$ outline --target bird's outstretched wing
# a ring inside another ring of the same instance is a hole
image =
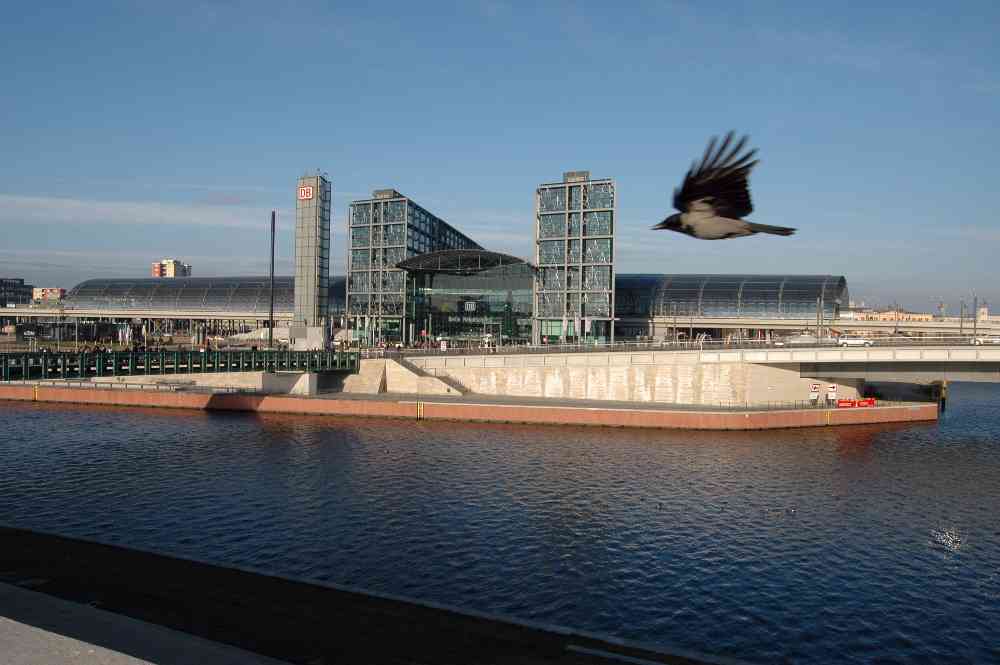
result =
[[[739,156],[749,138],[745,136],[731,146],[734,132],[730,131],[716,150],[716,136],[711,139],[700,162],[691,165],[680,188],[674,191],[673,206],[681,212],[689,212],[694,202],[703,201],[712,207],[718,216],[737,219],[750,214],[753,208],[748,187],[748,178],[750,171],[758,162],[752,159],[756,152],[755,148]]]

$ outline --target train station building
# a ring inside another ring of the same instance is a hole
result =
[[[323,325],[325,334],[366,344],[435,345],[444,340],[457,344],[550,344],[645,339],[675,339],[731,331],[759,334],[767,322],[833,322],[850,300],[845,277],[829,275],[789,275],[635,274],[618,272],[616,257],[617,196],[614,180],[591,178],[589,171],[566,172],[560,181],[538,185],[534,192],[534,228],[530,260],[487,249],[460,230],[393,188],[375,190],[371,198],[351,202],[346,222],[348,237],[346,276],[329,275],[331,186],[325,175],[306,175],[297,182],[295,276],[274,278],[274,319],[292,330]],[[265,327],[271,302],[268,277],[176,277],[172,279],[92,279],[69,290],[61,310],[65,315],[109,321],[136,321],[149,330],[202,329],[221,336]]]

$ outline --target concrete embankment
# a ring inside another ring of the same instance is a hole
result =
[[[567,425],[719,430],[753,430],[897,422],[933,421],[939,416],[935,403],[908,403],[874,408],[769,410],[750,407],[741,411],[686,408],[675,405],[658,406],[647,403],[488,397],[479,395],[455,397],[434,396],[423,399],[414,395],[367,397],[340,394],[334,399],[240,393],[173,392],[62,387],[55,385],[0,385],[0,399],[57,403],[66,403],[316,415],[382,417],[413,419]]]
[[[538,664],[667,663],[678,665],[722,665],[734,661],[681,652],[671,653],[576,632],[564,628],[525,623],[355,589],[315,584],[97,543],[15,529],[0,527],[0,581],[156,624],[288,662],[315,665],[338,663],[423,663],[427,664],[508,663]],[[0,594],[0,613],[22,623],[38,623],[27,616],[24,607],[1,605],[10,594]],[[100,641],[76,628],[74,637],[92,643]],[[114,643],[103,645],[126,650]]]

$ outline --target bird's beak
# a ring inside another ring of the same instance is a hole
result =
[[[680,222],[679,215],[675,214],[668,217],[656,225],[651,228],[654,230],[675,230],[679,229],[681,225]]]

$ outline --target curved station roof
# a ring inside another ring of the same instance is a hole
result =
[[[617,274],[616,279],[616,308],[623,314],[673,316],[801,318],[816,314],[819,302],[828,313],[848,304],[849,293],[845,276],[813,275],[641,274]]]
[[[258,314],[266,318],[270,305],[269,289],[271,280],[266,276],[246,277],[208,277],[119,279],[91,279],[78,284],[69,291],[64,302],[65,309],[132,310],[226,312]],[[274,304],[276,312],[291,312],[294,307],[294,277],[274,276]],[[330,277],[330,307],[332,311],[343,307],[345,296],[345,278]]]
[[[521,259],[507,254],[477,249],[454,249],[431,252],[411,257],[397,263],[395,267],[411,272],[442,273],[457,275],[471,275],[497,267],[513,265],[523,265],[528,263]]]

